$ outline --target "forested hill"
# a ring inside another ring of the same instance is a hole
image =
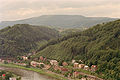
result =
[[[42,25],[55,27],[66,28],[73,28],[80,27],[78,28],[85,27],[90,27],[97,24],[110,21],[116,20],[116,18],[99,17],[87,17],[79,15],[41,15],[43,16],[29,18],[27,19],[12,21],[2,21],[0,24],[0,29],[7,26],[11,26],[15,24],[27,24],[38,25]]]
[[[56,59],[60,61],[66,60],[66,61],[74,59],[80,59],[84,61],[87,65],[91,66],[92,64],[97,65],[98,65],[98,69],[97,73],[102,73],[105,75],[101,75],[105,78],[109,80],[119,80],[120,78],[120,20],[116,20],[118,21],[109,22],[105,24],[99,24],[89,29],[79,33],[76,33],[72,35],[66,36],[62,38],[55,40],[51,41],[46,45],[42,47],[37,51],[39,51],[37,55],[35,55],[39,57],[41,55],[47,57],[47,58]]]
[[[19,55],[24,55],[22,54],[27,53],[31,50],[37,49],[38,45],[39,45],[51,39],[58,37],[59,33],[58,35],[58,31],[55,30],[44,26],[34,26],[26,24],[18,24],[16,25],[15,25],[11,27],[10,26],[1,30],[0,31],[0,56],[15,57]]]

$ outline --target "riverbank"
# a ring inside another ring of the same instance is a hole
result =
[[[21,77],[11,72],[5,70],[1,70],[0,68],[0,80],[21,80]]]
[[[70,80],[62,76],[55,74],[48,73],[41,69],[35,68],[27,68],[25,67],[12,64],[4,64],[0,63],[0,66],[8,67],[13,68],[17,68],[27,70],[36,72],[42,75],[47,76],[50,78],[53,78],[53,80]]]

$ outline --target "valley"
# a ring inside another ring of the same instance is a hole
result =
[[[32,69],[32,71],[37,72],[37,71],[44,74],[45,75],[47,74],[48,76],[62,80],[73,79],[73,80],[82,79],[86,79],[91,80],[89,79],[96,80],[106,80],[119,79],[119,72],[120,50],[120,32],[120,27],[119,29],[120,24],[120,20],[116,20],[116,21],[107,22],[107,23],[98,24],[90,28],[84,30],[78,29],[80,28],[72,29],[73,28],[68,29],[64,29],[59,31],[59,29],[55,29],[43,26],[35,26],[27,24],[17,24],[11,27],[10,26],[0,30],[0,44],[1,42],[0,49],[1,52],[0,57],[1,55],[0,62],[3,64],[7,65],[7,64],[12,66],[16,65],[19,67],[23,67],[23,69]],[[112,70],[114,73],[110,74]],[[57,74],[58,78],[54,76],[56,76]],[[37,75],[38,78],[35,79],[40,79]],[[41,71],[42,69],[43,71],[42,73]],[[52,73],[52,75],[49,74]],[[32,72],[31,75],[33,74]],[[62,78],[64,79],[59,79]]]
[[[0,0],[0,80],[120,80],[120,7],[120,0]]]

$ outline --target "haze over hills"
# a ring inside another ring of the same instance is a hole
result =
[[[41,47],[38,51],[38,54],[36,54],[35,58],[41,56],[48,57],[46,58],[55,59],[61,61],[69,61],[73,59],[83,60],[86,64],[90,66],[93,65],[98,65],[98,69],[97,73],[102,73],[105,79],[110,80],[116,80],[120,79],[120,44],[120,20],[116,20],[118,21],[109,22],[105,24],[99,24],[89,29],[82,32],[76,33],[51,41],[45,45]]]
[[[37,48],[39,45],[44,43],[51,39],[55,38],[59,36],[58,31],[55,30],[44,26],[34,26],[26,24],[19,24],[15,25],[11,27],[7,27],[1,30],[0,31],[0,56],[5,57],[3,56],[10,57],[14,57],[25,54],[29,52],[31,51],[29,50],[33,50],[37,49]]]
[[[111,21],[116,20],[116,18],[99,17],[87,17],[79,15],[42,15],[44,16],[35,17],[21,20],[11,21],[2,21],[0,24],[0,28],[3,28],[7,26],[13,26],[15,24],[26,24],[37,25],[41,25],[50,26],[64,28],[68,28],[83,27],[90,27],[99,23],[101,23]]]

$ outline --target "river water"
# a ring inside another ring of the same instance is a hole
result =
[[[21,76],[21,80],[56,80],[54,79],[53,79],[44,75],[42,75],[36,72],[26,70],[15,68],[1,67],[0,66],[0,70],[3,70],[12,72],[20,76]]]

